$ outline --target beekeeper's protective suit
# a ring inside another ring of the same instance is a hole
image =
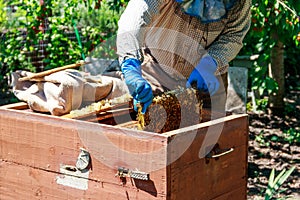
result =
[[[198,90],[209,92],[218,109],[222,109],[225,104],[227,80],[226,73],[230,62],[238,53],[242,47],[242,41],[250,26],[250,12],[251,0],[135,0],[131,0],[121,17],[119,21],[119,27],[117,41],[117,48],[122,71],[124,75],[126,83],[136,103],[139,102],[144,105],[143,112],[145,112],[147,108],[152,102],[153,92],[162,91],[181,85],[189,87],[195,84]]]

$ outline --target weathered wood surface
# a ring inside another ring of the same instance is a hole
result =
[[[214,200],[242,200],[246,199],[245,194],[246,196],[245,187],[243,186],[236,188],[233,190],[227,193],[221,195],[213,199]]]
[[[150,178],[149,187],[140,187],[140,189],[145,190],[154,195],[162,194],[166,194],[166,186],[165,182],[166,172],[165,166],[166,160],[166,154],[167,138],[166,136],[131,130],[125,130],[120,128],[81,121],[66,119],[34,113],[28,113],[20,111],[4,109],[0,109],[0,131],[1,139],[0,143],[1,147],[0,155],[0,159],[18,164],[46,170],[59,172],[61,165],[75,165],[80,147],[87,149],[92,156],[92,167],[89,179],[114,184],[121,184],[120,179],[115,177],[118,167],[125,167],[131,169],[137,169],[144,172],[150,173]],[[152,154],[152,151],[160,151],[160,154]],[[126,186],[131,187],[136,187],[127,182]],[[151,184],[155,181],[155,185]],[[154,168],[158,170],[153,171]]]
[[[247,181],[246,175],[247,173],[247,149],[248,127],[248,120],[247,115],[234,115],[220,119],[200,124],[193,127],[184,128],[180,132],[177,130],[169,133],[172,138],[170,144],[174,139],[176,145],[170,145],[168,152],[168,159],[174,160],[174,155],[175,157],[179,154],[177,145],[187,143],[188,136],[193,138],[192,142],[179,158],[169,166],[169,171],[171,184],[168,190],[172,200],[179,199],[184,199],[187,193],[190,199],[198,199],[199,195],[203,199],[213,199],[241,187],[244,189],[230,199],[246,199]],[[233,151],[217,158],[198,158],[205,156],[212,148],[215,143],[216,139],[220,149],[228,149],[233,148]],[[195,134],[196,127],[198,130]]]
[[[0,161],[0,200],[14,200],[18,199],[22,200],[35,199],[67,200],[65,199],[76,200],[88,199],[93,200],[113,200],[111,199],[122,200],[135,199],[150,200],[154,199],[157,200],[161,199],[162,200],[166,199],[166,195],[159,195],[155,196],[142,190],[126,187],[119,185],[91,180],[87,180],[89,189],[87,190],[80,190],[66,186],[57,184],[56,181],[62,175],[54,172],[37,169],[30,167],[2,161]],[[244,187],[239,187],[229,192],[221,195],[211,200],[240,200],[244,199]],[[189,199],[187,193],[184,199]],[[196,198],[197,200],[201,200],[201,198]]]
[[[63,66],[55,68],[41,72],[37,73],[32,73],[30,76],[19,78],[19,81],[27,81],[31,80],[36,81],[43,81],[43,79],[42,78],[48,75],[52,74],[56,72],[63,71],[63,70],[76,68],[89,63],[83,62],[79,62],[81,63],[77,63]]]
[[[79,195],[81,199],[87,199],[91,193],[103,199],[165,199],[197,199],[212,200],[233,199],[241,200],[246,199],[247,140],[248,134],[248,122],[247,115],[233,115],[162,134],[133,130],[118,126],[113,126],[45,115],[37,113],[15,110],[11,108],[0,108],[0,158],[2,162],[1,174],[4,167],[6,173],[23,174],[29,186],[33,184],[30,190],[16,186],[15,189],[21,192],[27,192],[31,193],[39,188],[50,187],[44,191],[49,191],[49,198],[53,195],[59,196],[60,192],[64,198],[70,193]],[[53,177],[56,177],[62,164],[75,165],[80,146],[87,149],[93,157],[89,175],[89,188],[84,192],[65,186],[58,185]],[[150,181],[140,181],[126,178],[126,183],[115,177],[118,167],[125,167],[150,173]],[[218,158],[203,158],[217,141],[220,149],[226,149],[233,148],[233,151]],[[0,194],[12,190],[13,185],[17,184],[16,177],[1,175],[1,177],[10,177],[6,180],[0,178]],[[29,182],[32,178],[29,171],[36,171],[39,182]],[[50,195],[52,189],[55,194]],[[120,194],[120,198],[113,195]],[[9,195],[3,199],[10,199]],[[46,174],[44,178],[40,176]]]
[[[28,104],[24,102],[19,102],[17,103],[4,105],[0,106],[0,109],[10,109],[21,110],[28,109]]]
[[[2,161],[0,159],[0,200],[32,200],[36,199],[65,200],[81,200],[85,199],[94,200],[126,200],[131,199],[154,200],[161,200],[165,199],[165,195],[156,194],[156,196],[139,189],[130,187],[124,187],[119,184],[90,180],[86,180],[88,183],[88,190],[81,190],[56,183],[57,179],[62,175],[51,171],[47,171],[13,163]]]

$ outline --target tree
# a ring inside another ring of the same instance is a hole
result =
[[[252,88],[259,90],[259,94],[261,95],[266,92],[269,96],[269,107],[272,114],[281,114],[284,108],[284,104],[283,100],[285,92],[284,77],[284,52],[285,44],[292,40],[299,46],[300,40],[300,19],[299,15],[300,9],[300,5],[294,0],[277,0],[273,1],[265,0],[253,0],[252,11],[252,25],[251,30],[247,36],[246,41],[246,48],[254,53],[258,53],[260,55],[251,74],[252,84]]]

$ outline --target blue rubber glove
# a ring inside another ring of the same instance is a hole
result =
[[[133,98],[134,108],[136,112],[137,110],[137,103],[141,103],[143,105],[142,110],[143,115],[152,102],[153,96],[152,89],[149,83],[142,77],[141,66],[141,62],[138,60],[133,58],[129,58],[124,61],[121,65],[121,69],[125,79],[125,81],[129,89],[129,91]]]
[[[209,92],[211,96],[215,94],[215,93],[219,88],[220,84],[218,80],[214,74],[217,68],[217,65],[215,60],[210,56],[205,56],[205,57],[201,59],[199,63],[190,75],[186,84],[186,87],[189,88],[191,87],[193,83],[197,83],[197,89],[205,92]]]

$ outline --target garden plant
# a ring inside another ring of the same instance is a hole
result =
[[[244,46],[239,55],[244,56],[259,55],[249,70],[249,78],[248,91],[255,92],[255,100],[261,113],[253,113],[251,100],[247,105],[250,121],[249,148],[249,199],[287,199],[300,193],[296,189],[300,187],[299,181],[300,137],[300,64],[300,7],[299,0],[252,0],[252,22],[251,27],[244,41]],[[83,59],[100,46],[97,50],[99,57],[110,59],[116,59],[114,44],[104,44],[116,35],[117,25],[118,20],[129,0],[66,0],[62,1],[46,0],[0,0],[0,105],[18,101],[12,94],[9,84],[9,73],[19,69],[37,72],[78,62]],[[277,170],[280,174],[275,177]]]

